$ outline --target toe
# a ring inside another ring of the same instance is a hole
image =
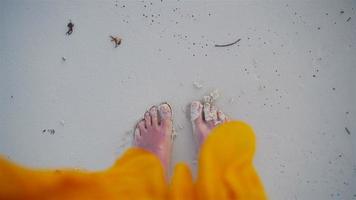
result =
[[[225,122],[227,121],[227,118],[225,114],[220,110],[217,112],[217,115],[218,121]]]
[[[147,128],[151,127],[151,118],[149,112],[147,112],[144,114],[145,124],[146,129]]]
[[[210,109],[211,107],[210,103],[205,102],[203,106],[203,120],[206,121],[210,121],[211,119]]]
[[[165,103],[164,103],[160,105],[158,109],[159,109],[160,118],[161,120],[161,124],[164,126],[171,126],[172,124],[172,110],[169,104]]]
[[[137,127],[134,132],[134,145],[136,146],[140,144],[141,135],[140,132],[139,128]]]
[[[205,119],[209,127],[215,127],[217,124],[218,123],[217,110],[216,106],[212,105],[210,106],[210,110],[205,116],[206,118]]]
[[[147,129],[146,130],[145,120],[141,120],[138,124],[137,127],[139,130],[140,136],[141,134],[141,133],[146,131]]]
[[[230,122],[231,120],[227,115],[226,118],[225,122]]]
[[[215,126],[217,119],[217,108],[213,105],[212,105],[209,103],[204,103],[203,107],[204,119],[204,120],[208,126],[213,127]]]
[[[217,120],[218,118],[218,110],[216,106],[214,105],[212,105],[210,109],[211,115],[212,120]]]
[[[153,106],[149,111],[150,116],[151,120],[151,124],[153,127],[157,127],[158,125],[158,118],[157,107],[155,106]]]
[[[202,112],[203,105],[198,101],[193,101],[191,104],[191,121],[197,124],[198,124],[203,122],[203,110]]]
[[[143,134],[147,131],[146,127],[145,126],[145,121],[143,118],[137,125],[135,129],[134,134],[133,144],[136,146],[137,146],[141,145],[142,139],[141,141],[142,135]]]

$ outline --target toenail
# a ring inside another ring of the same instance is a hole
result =
[[[171,117],[171,112],[172,114],[170,106],[167,104],[161,104],[159,107],[160,114],[162,117],[163,118],[167,118]]]
[[[157,107],[155,106],[151,108],[150,111],[152,113],[158,112],[157,111]]]
[[[167,104],[163,104],[161,105],[160,106],[160,110],[161,112],[165,112],[166,113],[171,111],[169,106]]]
[[[193,121],[200,117],[201,115],[201,106],[200,102],[193,102],[191,105],[191,121]]]

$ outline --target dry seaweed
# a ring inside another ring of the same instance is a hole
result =
[[[73,32],[74,25],[71,21],[71,19],[67,25],[68,29],[69,30],[65,33],[68,35],[71,35]]]
[[[122,39],[118,37],[110,36],[111,40],[111,43],[112,41],[115,45],[115,49],[116,48],[121,44]]]

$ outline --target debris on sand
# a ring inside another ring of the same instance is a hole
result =
[[[173,129],[171,137],[171,141],[174,141],[176,139],[177,135],[178,135],[176,130],[174,129]]]
[[[54,135],[55,134],[55,130],[53,129],[43,129],[42,133],[46,133],[46,132],[50,134],[50,135]]]
[[[115,46],[116,49],[121,43],[122,39],[119,37],[110,36],[111,40],[111,42],[113,42]]]
[[[200,89],[203,88],[203,84],[202,83],[198,81],[194,81],[193,84],[196,89]]]
[[[239,39],[234,42],[228,44],[218,45],[220,44],[215,44],[215,47],[226,47],[231,46],[239,42],[240,41],[242,40],[240,39]]]
[[[181,124],[178,124],[177,126],[173,128],[172,135],[171,136],[171,140],[174,141],[178,135],[178,132],[184,128]]]
[[[59,122],[61,126],[64,126],[65,125],[65,121],[63,120],[62,120]]]
[[[177,124],[175,128],[174,127],[175,132],[178,132],[182,130],[183,128],[184,130],[184,126],[181,124]]]
[[[235,99],[233,98],[234,97],[230,98],[229,102],[230,104],[234,103]]]
[[[351,17],[350,17],[345,21],[348,22],[351,20]]]
[[[64,63],[66,61],[66,57],[63,57],[61,58]]]
[[[179,131],[183,129],[185,127],[183,125],[179,124],[177,124],[176,130]]]
[[[73,32],[74,25],[70,19],[68,25],[67,23],[68,31],[66,33],[67,35],[71,35]]]
[[[208,103],[212,104],[216,102],[215,101],[220,97],[219,91],[217,90],[218,89],[214,90],[207,95],[206,94],[203,98],[203,103]]]
[[[186,114],[187,112],[187,107],[186,106],[182,106],[181,109],[182,112]]]
[[[348,135],[351,135],[351,133],[347,127],[345,127],[345,131],[346,131]]]
[[[131,143],[129,142],[131,139],[133,135],[134,137],[134,130],[128,130],[130,131],[126,131],[125,130],[124,135],[120,140],[119,148],[122,149],[126,148]]]

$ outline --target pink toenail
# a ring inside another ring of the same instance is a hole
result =
[[[150,112],[154,112],[152,113],[157,112],[157,107],[155,106],[151,108],[150,111]]]
[[[159,106],[159,108],[160,114],[163,119],[166,119],[171,118],[172,114],[170,106],[167,104],[163,104]]]

